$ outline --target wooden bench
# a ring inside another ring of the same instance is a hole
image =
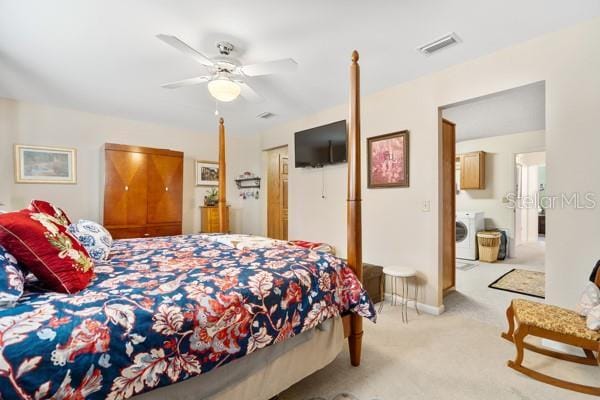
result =
[[[558,359],[597,367],[600,363],[600,332],[587,328],[585,318],[573,311],[559,307],[522,299],[513,299],[506,312],[509,326],[508,331],[501,336],[515,344],[517,352],[516,359],[508,362],[508,366],[536,380],[558,387],[578,392],[600,396],[600,387],[587,386],[559,379],[522,366],[525,349]],[[552,350],[525,342],[526,336],[534,336],[574,346],[583,349],[585,356],[577,356]],[[515,331],[515,321],[517,326]]]

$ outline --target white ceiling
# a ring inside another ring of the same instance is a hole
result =
[[[461,141],[479,138],[497,136],[545,129],[545,82],[540,82],[493,94],[448,107],[443,110],[443,117],[456,124],[456,140]]]
[[[0,0],[0,96],[63,106],[98,113],[175,125],[208,132],[215,130],[214,104],[203,85],[172,90],[160,89],[159,84],[202,74],[199,64],[155,39],[157,33],[173,34],[211,56],[216,55],[215,42],[224,39],[234,43],[240,51],[236,55],[244,64],[293,57],[301,66],[295,74],[252,78],[251,83],[267,100],[260,104],[250,104],[241,99],[220,108],[231,133],[250,133],[345,102],[347,95],[347,69],[351,52],[355,47],[361,54],[363,94],[367,94],[528,39],[600,15],[600,0],[505,0],[501,1],[457,0],[452,1],[396,0],[362,1],[356,0],[251,0],[206,1],[124,0]],[[454,30],[464,42],[430,57],[421,56],[414,48]],[[277,117],[260,121],[254,117],[264,111],[273,112]]]

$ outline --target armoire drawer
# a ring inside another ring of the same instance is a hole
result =
[[[136,227],[113,227],[107,226],[106,228],[111,234],[114,240],[115,239],[141,238],[145,237],[146,231],[146,226]]]
[[[149,237],[170,236],[181,235],[182,229],[180,224],[171,224],[173,225],[150,226],[147,227],[147,232]]]

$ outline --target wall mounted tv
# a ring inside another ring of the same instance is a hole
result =
[[[312,167],[321,167],[332,164],[343,163],[347,161],[346,145],[347,139],[347,134],[346,121],[342,120],[325,125],[310,129],[301,131],[295,133],[295,164],[296,168]]]

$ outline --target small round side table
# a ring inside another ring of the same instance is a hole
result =
[[[418,302],[418,290],[417,271],[410,268],[398,266],[389,266],[383,268],[383,273],[391,278],[391,284],[392,294],[391,305],[397,305],[397,298],[400,294],[397,289],[397,280],[400,279],[401,283],[401,309],[403,322],[408,323],[408,301],[414,301],[416,313],[420,314],[417,304]],[[414,279],[415,291],[415,295],[413,298],[409,298],[409,280]],[[379,312],[382,311],[384,302],[381,302]]]

